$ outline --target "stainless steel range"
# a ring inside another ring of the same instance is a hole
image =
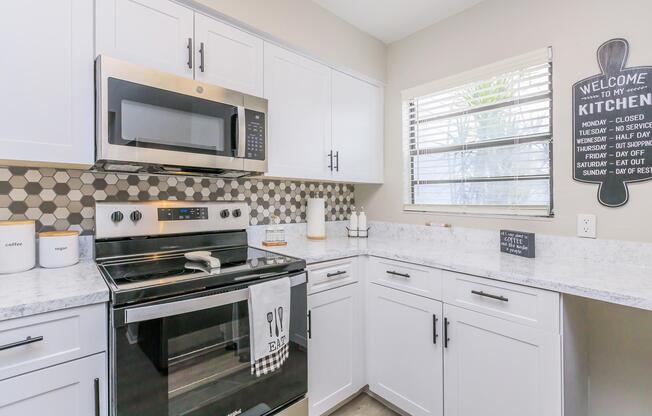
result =
[[[247,246],[248,207],[242,203],[158,201],[126,203],[97,203],[95,255],[99,267],[111,290],[110,343],[111,414],[115,416],[239,415],[256,416],[272,414],[307,415],[307,368],[306,277],[304,261]],[[258,283],[289,276],[291,281],[290,355],[287,361],[278,371],[258,377],[250,373],[248,287]]]

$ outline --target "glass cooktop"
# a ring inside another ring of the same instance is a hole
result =
[[[250,247],[245,246],[211,251],[211,256],[219,259],[221,267],[211,269],[206,263],[187,260],[182,253],[162,256],[152,255],[131,259],[111,260],[99,264],[115,298],[125,298],[141,300],[164,296],[168,293],[178,293],[182,290],[186,292],[199,289],[214,288],[241,283],[303,269],[306,265],[303,260]],[[125,296],[126,292],[132,292],[132,296]]]

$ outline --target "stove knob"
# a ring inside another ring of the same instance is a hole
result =
[[[142,213],[139,211],[138,210],[131,212],[130,217],[130,218],[133,222],[137,222],[142,219]]]
[[[230,213],[228,209],[225,209],[220,212],[220,217],[224,219],[229,217]]]
[[[110,217],[113,222],[118,223],[122,221],[124,217],[123,213],[119,211],[114,211],[111,215],[111,217]]]
[[[242,215],[242,213],[240,209],[236,209],[232,211],[232,213],[233,217],[238,218]]]

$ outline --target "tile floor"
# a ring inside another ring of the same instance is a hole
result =
[[[330,415],[333,416],[397,416],[399,415],[373,398],[366,394],[360,394],[360,395]]]

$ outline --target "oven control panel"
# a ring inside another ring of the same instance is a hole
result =
[[[208,220],[208,207],[173,207],[171,208],[158,208],[158,221],[171,221],[194,220]]]
[[[135,237],[223,231],[243,230],[249,226],[249,206],[244,202],[160,201],[146,201],[142,202],[96,202],[96,239]]]
[[[256,160],[265,160],[265,113],[247,109],[245,111],[246,137],[245,158]]]

